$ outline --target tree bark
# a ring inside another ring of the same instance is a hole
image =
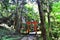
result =
[[[20,33],[20,32],[22,25],[22,18],[23,14],[22,16],[24,6],[25,4],[25,0],[19,0],[21,1],[20,6],[20,8],[18,9],[18,5],[19,7],[18,2],[17,0],[16,3],[17,6],[16,11],[16,15],[15,13],[16,17],[15,19],[16,23],[15,25],[16,27],[16,32]],[[20,9],[20,13],[18,13],[18,11]]]
[[[14,23],[16,31],[14,32],[19,33],[19,28],[18,30],[19,26],[19,19],[18,8],[18,0],[16,2],[16,7],[15,18],[15,23]]]
[[[37,0],[37,1],[39,12],[41,23],[41,28],[43,40],[46,40],[46,31],[45,26],[45,22],[44,17],[45,19],[44,14],[44,13],[42,9],[42,4],[40,0]]]
[[[48,28],[50,40],[52,40],[52,36],[51,29],[50,17],[50,14],[52,10],[52,2],[51,4],[48,0],[49,4],[47,5],[48,7],[48,11],[47,9],[48,15]]]

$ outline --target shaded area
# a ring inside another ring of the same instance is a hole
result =
[[[5,28],[2,29],[2,26],[0,29],[0,40],[15,40],[19,39],[24,35],[18,35],[20,34],[17,35],[12,34],[15,32],[11,31],[10,31]]]
[[[37,39],[36,35],[32,35],[20,34],[16,34],[12,31],[9,31],[8,29],[1,27],[0,28],[0,40],[37,40]]]

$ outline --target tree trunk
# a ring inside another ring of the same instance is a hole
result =
[[[49,2],[48,8],[47,12],[48,10],[48,28],[50,40],[52,40],[52,36],[51,29],[52,31],[51,27],[50,18],[50,14],[52,10],[52,3]]]
[[[20,6],[21,7],[18,9],[19,4],[18,6],[18,1],[16,1],[16,7],[17,5],[16,12],[15,16],[16,15],[15,21],[16,19],[16,25],[15,23],[16,28],[16,32],[20,33],[20,32],[22,25],[22,18],[23,14],[22,16],[24,5],[26,4],[25,0],[19,0],[21,1]],[[19,11],[17,11],[20,9],[20,14],[19,12],[18,14]]]
[[[46,40],[46,31],[45,26],[45,22],[44,17],[45,19],[44,14],[42,8],[42,4],[40,0],[37,0],[37,1],[39,12],[41,23],[41,27],[43,40]]]
[[[15,25],[16,33],[17,33],[21,32],[19,30],[20,25],[19,27],[20,23],[19,25],[19,19],[18,8],[18,1],[16,1],[16,7],[15,18]]]

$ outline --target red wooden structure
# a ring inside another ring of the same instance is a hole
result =
[[[34,24],[34,31],[37,32],[37,23],[38,25],[37,21],[33,21],[32,24]]]
[[[27,33],[31,32],[30,31],[30,28],[31,22],[29,21],[26,22],[28,28],[27,29]]]
[[[28,21],[26,22],[27,26],[27,33],[31,32],[30,31],[30,25],[33,24],[34,26],[34,32],[37,32],[37,26],[38,22],[37,21],[33,21],[33,22]]]

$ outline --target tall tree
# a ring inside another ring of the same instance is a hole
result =
[[[20,28],[22,28],[22,18],[24,11],[24,5],[26,4],[26,0],[21,0],[22,3],[20,5],[20,10],[21,8],[20,13]]]
[[[52,3],[48,1],[47,7],[48,6],[47,10],[48,22],[48,29],[50,40],[52,40],[51,37],[52,37],[51,32],[51,27],[50,18],[50,14],[52,10]]]
[[[15,19],[14,26],[15,24],[16,33],[19,33],[18,28],[19,28],[18,23],[18,18],[19,20],[18,16],[19,18],[18,13],[18,6],[17,8],[18,4],[18,0],[16,2],[16,10],[15,15]]]
[[[18,1],[16,1],[16,5],[17,7],[16,7],[16,15],[15,15],[15,26],[17,27],[15,28],[17,33],[20,33],[20,30],[22,26],[22,14],[23,14],[23,8],[24,8],[24,6],[26,4],[25,0],[19,0],[21,2],[20,5],[18,5],[19,3]],[[20,12],[19,12],[18,8],[20,9]],[[19,7],[18,6],[19,6]],[[20,8],[19,8],[20,7]]]
[[[37,1],[39,12],[41,23],[41,28],[43,40],[46,40],[46,33],[45,24],[45,20],[43,19],[45,19],[43,10],[42,9],[42,1],[41,0],[37,0]]]

